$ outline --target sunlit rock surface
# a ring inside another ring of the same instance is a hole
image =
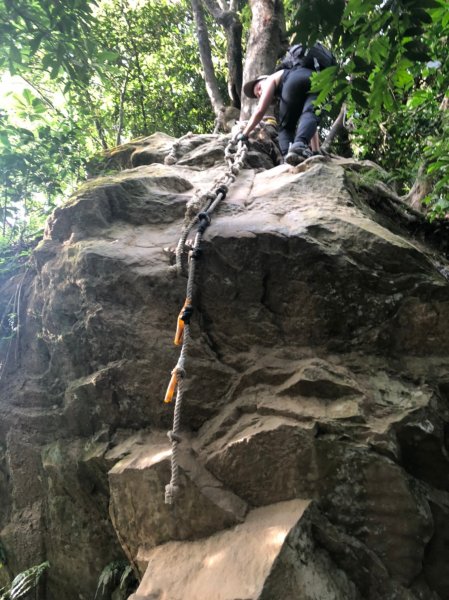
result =
[[[180,456],[181,492],[174,506],[164,505],[164,488],[170,478],[171,447],[165,432],[171,428],[173,406],[163,404],[165,389],[179,351],[172,343],[177,314],[184,300],[186,280],[169,269],[173,256],[165,250],[177,244],[187,201],[199,192],[207,192],[224,171],[225,137],[188,135],[177,147],[176,164],[163,164],[175,140],[159,134],[113,152],[116,164],[141,166],[88,181],[65,207],[56,210],[28,271],[0,284],[0,311],[8,310],[11,297],[20,295],[19,332],[9,345],[0,383],[0,542],[10,575],[47,559],[52,563],[45,586],[46,600],[92,600],[102,570],[113,561],[126,558],[142,580],[132,600],[444,600],[449,597],[447,550],[449,542],[448,373],[449,284],[447,280],[447,240],[441,230],[401,204],[383,182],[385,174],[372,164],[319,156],[295,168],[274,164],[272,148],[262,142],[252,145],[247,169],[243,170],[207,229],[197,273],[182,422],[183,434]]]

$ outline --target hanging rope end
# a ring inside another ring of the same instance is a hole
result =
[[[179,486],[176,486],[170,483],[165,486],[165,504],[173,504],[179,490]]]

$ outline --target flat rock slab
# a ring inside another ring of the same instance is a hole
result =
[[[276,560],[280,554],[288,534],[296,525],[309,505],[309,501],[295,500],[256,509],[249,513],[244,523],[231,529],[194,542],[171,542],[154,548],[148,556],[149,560],[146,573],[136,593],[128,600],[255,600],[259,598]]]

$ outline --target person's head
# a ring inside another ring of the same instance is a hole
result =
[[[251,98],[259,98],[262,92],[263,82],[267,79],[268,75],[261,75],[256,78],[245,83],[243,87],[243,91],[245,95]]]
[[[255,83],[253,90],[254,96],[259,99],[262,93],[262,88],[264,80],[263,80]]]

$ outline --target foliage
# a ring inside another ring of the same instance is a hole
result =
[[[449,210],[449,117],[447,109],[441,115],[441,121],[438,128],[427,138],[424,150],[424,155],[427,165],[427,171],[428,175],[433,177],[435,181],[432,192],[425,200],[426,204],[431,207],[431,218],[442,217],[447,217]]]
[[[439,107],[446,93],[449,70],[448,52],[449,16],[445,0],[388,0],[384,2],[373,0],[349,0],[346,4],[340,0],[303,0],[296,13],[297,35],[312,41],[317,38],[328,39],[339,59],[339,66],[325,70],[314,78],[314,87],[319,93],[319,103],[330,100],[338,106],[345,100],[354,127],[353,146],[358,156],[372,159],[394,171],[399,187],[405,192],[425,159],[436,184],[429,202],[432,206],[444,206],[447,200],[449,177],[446,160],[447,150],[448,124]]]
[[[124,113],[124,127],[127,138],[162,131],[178,137],[190,131],[205,132],[211,129],[214,118],[202,78],[197,46],[194,23],[185,2],[171,2],[167,0],[151,0],[133,9],[122,0],[110,0],[104,3],[93,31],[100,44],[118,52],[120,58],[104,79],[97,93],[93,90],[93,98],[102,103],[101,118],[109,132],[118,132],[120,113]],[[211,22],[210,27],[219,41],[221,36]],[[222,63],[221,67],[222,83],[225,86]],[[109,145],[113,145],[121,140],[109,140]]]
[[[136,589],[138,582],[131,567],[126,561],[120,560],[116,560],[107,565],[103,570],[99,579],[95,595],[94,600],[106,600],[112,597],[112,593],[119,600],[121,599],[126,600],[132,592]]]
[[[3,279],[9,278],[21,270],[28,263],[32,248],[38,243],[34,239],[32,244],[27,244],[22,241],[12,244],[0,238],[0,285]]]
[[[81,132],[74,136],[74,125],[69,121],[49,121],[44,113],[45,109],[42,102],[29,89],[25,89],[22,96],[18,98],[19,116],[29,121],[30,128],[14,124],[6,113],[0,114],[0,197],[1,240],[12,243],[32,244],[34,239],[41,234],[45,218],[54,207],[59,197],[71,189],[78,178],[86,159],[83,155]]]
[[[65,77],[67,86],[87,83],[92,67],[92,61],[101,52],[90,39],[90,30],[93,19],[93,9],[96,4],[95,0],[22,0],[18,2],[14,0],[0,0],[0,41],[0,70],[9,69],[10,73],[28,73],[30,69],[51,73],[52,79],[61,74]]]
[[[25,597],[28,593],[36,588],[41,578],[45,572],[50,566],[48,562],[44,562],[21,573],[16,576],[8,587],[0,589],[0,600],[18,600]]]
[[[203,82],[192,20],[187,1],[153,0],[138,3],[125,0],[105,0],[98,6],[87,0],[71,0],[67,3],[44,0],[25,0],[21,3],[0,0],[1,29],[3,36],[0,45],[0,67],[21,76],[27,84],[22,93],[15,96],[15,113],[0,112],[0,165],[3,175],[0,179],[0,239],[13,244],[40,235],[47,216],[86,174],[86,167],[93,154],[129,139],[162,131],[178,137],[190,131],[205,132],[213,127],[214,117]],[[223,88],[225,58],[224,37],[211,22],[217,58],[217,69]]]

